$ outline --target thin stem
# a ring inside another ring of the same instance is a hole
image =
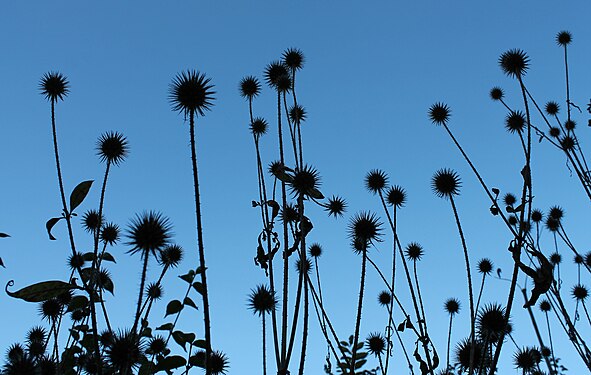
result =
[[[351,365],[351,374],[355,374],[355,367],[356,361],[357,345],[359,337],[359,333],[360,327],[364,293],[365,279],[366,268],[367,258],[367,244],[363,244],[362,254],[361,277],[360,281],[359,294],[354,336],[353,346],[351,358],[352,358]]]
[[[149,253],[145,252],[146,253],[142,253],[143,259],[143,264],[141,278],[137,304],[136,311],[134,319],[133,327],[131,331],[134,336],[139,333],[136,331],[138,324],[140,316],[143,296],[144,292],[145,282],[147,273],[147,269],[149,257]]]

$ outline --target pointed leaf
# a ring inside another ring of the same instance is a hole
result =
[[[193,342],[193,346],[204,349],[207,349],[207,344],[205,340],[201,339],[198,339]]]
[[[183,332],[179,331],[174,331],[172,334],[172,336],[176,343],[183,348],[186,353],[186,347],[187,341],[185,336]]]
[[[115,258],[108,252],[104,252],[101,256],[101,258],[102,260],[111,262],[116,263]]]
[[[72,212],[80,205],[87,195],[94,180],[87,180],[89,181],[84,181],[80,183],[75,187],[70,196],[70,213]]]
[[[203,295],[205,290],[202,283],[200,282],[194,282],[192,285],[195,290],[202,295]]]
[[[403,322],[399,324],[397,328],[397,331],[402,332],[405,330],[405,322]]]
[[[205,368],[205,362],[204,364],[205,357],[205,353],[203,352],[201,352],[191,356],[189,359],[189,363],[190,365],[202,368]]]
[[[56,240],[56,239],[51,233],[52,228],[54,227],[57,222],[58,222],[65,217],[59,217],[57,218],[53,218],[49,219],[46,223],[46,227],[49,237],[50,240]]]
[[[71,312],[77,310],[87,307],[89,303],[89,301],[87,297],[82,295],[73,296],[68,306],[67,312]]]
[[[173,323],[166,323],[156,328],[155,330],[166,330],[170,331],[174,327]]]
[[[198,308],[194,302],[191,298],[187,296],[187,297],[184,298],[184,304],[192,307],[198,310]]]
[[[4,238],[9,237],[11,236],[5,233],[1,233],[0,231],[0,238]]]
[[[309,197],[310,196],[315,199],[320,200],[324,199],[325,198],[323,194],[317,189],[316,188],[312,188],[308,190]]]
[[[106,290],[112,294],[113,296],[114,294],[114,286],[113,282],[109,276],[107,275],[103,275],[101,278],[100,283],[100,287],[105,290]]]
[[[169,302],[166,308],[166,312],[165,317],[169,315],[174,314],[180,312],[183,308],[183,306],[181,302],[177,300],[173,300]]]
[[[195,276],[195,271],[191,270],[186,274],[178,277],[180,278],[188,283],[192,283],[193,280]]]
[[[406,324],[406,328],[410,329],[414,329],[414,327],[412,323],[409,319],[407,319]]]
[[[74,285],[61,281],[47,281],[34,284],[21,289],[15,292],[8,291],[8,287],[15,284],[12,280],[6,285],[6,293],[12,297],[24,300],[28,302],[42,302],[55,297],[69,290],[76,288]]]
[[[155,368],[156,372],[161,371],[170,371],[170,370],[185,366],[186,365],[186,361],[184,357],[177,355],[173,355],[175,356],[170,356],[164,358],[158,362]]]
[[[83,260],[88,262],[92,262],[94,258],[94,253],[92,252],[87,252],[82,255]]]
[[[141,331],[140,336],[143,337],[147,337],[151,338],[152,336],[152,329],[148,327],[146,327]]]
[[[5,268],[6,268],[3,261],[1,257],[0,258],[0,266],[4,267]]]

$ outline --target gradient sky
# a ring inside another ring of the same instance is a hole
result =
[[[258,213],[249,204],[257,195],[255,154],[248,128],[248,106],[238,92],[238,83],[246,74],[261,77],[265,66],[290,46],[303,50],[307,61],[298,79],[298,101],[307,108],[309,120],[303,125],[306,159],[321,172],[324,195],[344,195],[350,207],[345,218],[335,221],[319,209],[309,208],[315,227],[308,240],[323,244],[324,297],[340,338],[353,334],[360,258],[351,251],[346,233],[349,216],[361,210],[379,210],[378,200],[364,189],[363,177],[372,168],[382,169],[408,192],[408,203],[399,216],[402,243],[420,242],[426,251],[419,268],[431,333],[440,352],[444,354],[448,319],[441,305],[449,297],[458,297],[464,306],[457,320],[454,342],[467,335],[469,310],[460,244],[449,203],[435,196],[429,187],[432,174],[442,167],[454,168],[463,178],[462,194],[457,200],[474,266],[481,257],[488,257],[508,275],[513,263],[506,249],[511,237],[500,221],[487,211],[490,204],[470,170],[442,129],[431,125],[426,114],[430,104],[440,100],[452,107],[451,127],[490,185],[505,191],[519,191],[521,162],[518,140],[504,130],[505,108],[487,97],[491,86],[503,86],[509,103],[520,107],[517,83],[500,72],[497,61],[500,54],[513,47],[526,50],[532,61],[525,82],[540,102],[565,100],[562,52],[553,39],[558,31],[568,30],[575,36],[569,50],[573,101],[583,107],[591,96],[589,1],[573,1],[564,6],[552,1],[417,1],[413,2],[295,1],[198,1],[88,2],[4,1],[0,6],[0,32],[3,52],[0,61],[0,144],[2,180],[0,199],[0,230],[13,236],[0,242],[0,255],[8,268],[0,270],[0,284],[15,279],[13,290],[43,280],[68,278],[65,262],[69,252],[65,227],[55,227],[56,241],[48,241],[44,222],[61,212],[51,142],[49,105],[38,92],[38,81],[45,72],[57,70],[71,81],[71,94],[56,109],[66,191],[87,178],[98,180],[79,212],[95,207],[103,170],[96,155],[95,142],[102,133],[115,129],[126,135],[131,147],[129,159],[111,173],[105,208],[106,217],[125,228],[135,213],[158,209],[174,223],[175,241],[186,249],[186,258],[177,275],[195,266],[196,258],[195,224],[187,122],[172,110],[167,98],[169,82],[181,70],[196,69],[206,74],[216,86],[215,107],[197,122],[198,151],[213,321],[213,345],[229,354],[231,375],[260,372],[260,321],[245,307],[249,291],[266,278],[253,263],[259,226]],[[569,233],[582,252],[589,251],[588,202],[576,180],[570,176],[563,156],[546,143],[535,144],[533,171],[536,207],[564,206]],[[115,297],[107,300],[115,326],[130,326],[140,271],[139,257],[127,255],[125,245],[112,250],[119,263],[111,267],[115,282]],[[23,338],[28,328],[39,321],[37,306],[0,296],[3,325],[0,352]],[[383,289],[375,273],[369,272],[362,336],[384,329],[386,314],[377,306],[376,295]],[[326,348],[314,319],[306,373],[321,373]],[[514,337],[520,346],[536,344],[519,298],[513,311]],[[572,375],[585,370],[563,334],[555,327],[557,354]],[[266,87],[255,105],[255,115],[274,119],[274,94]],[[483,301],[505,303],[508,283],[490,279]],[[165,300],[183,297],[184,283],[171,274],[165,287]],[[186,310],[181,327],[202,332],[202,313]],[[389,264],[390,238],[371,252],[379,264]],[[588,113],[576,114],[583,146],[589,145]],[[267,163],[276,158],[274,131],[262,140]],[[567,296],[577,272],[566,251],[565,292]],[[500,372],[512,370],[513,343],[506,343]],[[165,302],[158,304],[151,320],[154,326],[164,323]],[[90,237],[77,225],[78,247],[90,249]],[[404,284],[400,282],[401,298],[409,303]],[[581,320],[582,331],[588,339],[591,331]],[[406,366],[397,352],[401,374]]]

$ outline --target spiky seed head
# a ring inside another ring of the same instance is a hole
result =
[[[386,193],[386,199],[389,205],[399,208],[404,206],[406,202],[406,193],[405,189],[397,185],[394,185],[389,188]]]
[[[152,337],[148,342],[146,353],[149,354],[155,355],[163,353],[166,349],[167,345],[166,341],[163,336],[159,335]]]
[[[97,150],[97,154],[102,162],[106,162],[111,164],[118,165],[127,157],[129,150],[128,142],[125,136],[118,132],[111,131],[101,135],[98,140],[96,148]]]
[[[271,162],[268,168],[268,170],[275,178],[279,178],[285,171],[286,169],[284,165],[281,161],[275,161]]]
[[[140,363],[143,358],[143,354],[144,348],[138,340],[135,333],[128,330],[124,331],[120,331],[114,335],[112,344],[106,349],[106,356],[108,367],[118,373],[126,374],[139,367]]]
[[[204,74],[194,70],[187,70],[176,75],[169,87],[169,101],[172,107],[173,111],[177,111],[182,113],[186,116],[191,114],[195,115],[204,116],[205,111],[210,110],[213,105],[215,91],[213,91],[214,86],[210,83],[211,79],[206,77]]]
[[[545,110],[547,114],[553,116],[559,113],[560,108],[559,104],[553,101],[548,101],[545,106]]]
[[[260,82],[256,77],[252,76],[247,76],[241,80],[239,85],[240,95],[245,98],[250,100],[256,97],[260,94],[261,86]]]
[[[377,357],[384,353],[386,346],[386,341],[384,337],[378,332],[374,332],[369,335],[366,340],[366,344],[368,349],[370,353]]]
[[[29,355],[33,357],[38,358],[42,356],[45,352],[45,346],[43,342],[29,342],[27,345],[27,350]]]
[[[100,238],[103,243],[111,245],[115,245],[120,239],[120,229],[118,225],[114,223],[108,223],[103,226],[100,234]]]
[[[306,111],[304,107],[298,104],[291,107],[289,111],[289,115],[292,122],[296,124],[301,124],[301,122],[305,121],[307,117],[307,115]]]
[[[276,86],[276,90],[280,93],[285,93],[291,90],[292,86],[292,80],[290,76],[288,75],[283,75],[278,78]]]
[[[367,247],[375,242],[380,242],[382,233],[382,224],[374,213],[368,212],[360,212],[353,217],[349,225],[349,237],[364,249],[367,250]]]
[[[68,266],[71,270],[75,270],[84,266],[85,262],[83,255],[79,252],[74,253],[76,254],[71,254],[68,258]]]
[[[543,215],[542,211],[538,209],[534,209],[531,214],[531,218],[534,223],[538,223],[543,219]]]
[[[445,104],[441,102],[438,102],[430,106],[429,111],[429,118],[434,124],[439,125],[446,125],[448,121],[451,114],[450,108]]]
[[[574,138],[569,135],[567,135],[561,138],[560,140],[560,144],[561,148],[565,151],[569,151],[573,150],[575,146],[575,142]]]
[[[295,204],[287,203],[285,207],[280,211],[279,216],[281,220],[285,223],[294,223],[298,221],[299,221],[299,216],[300,216],[297,208]]]
[[[109,347],[113,344],[114,338],[115,336],[113,332],[109,330],[106,330],[99,334],[99,343],[105,348]]]
[[[445,301],[444,306],[444,310],[449,314],[453,316],[460,312],[460,303],[458,299],[452,298],[450,298]]]
[[[542,357],[540,352],[535,348],[525,347],[517,350],[513,357],[513,362],[516,368],[521,370],[525,373],[530,373],[537,368],[538,363],[540,362]]]
[[[303,66],[305,59],[303,53],[300,49],[294,48],[289,48],[283,53],[282,58],[284,64],[291,69],[296,70],[300,70]]]
[[[554,206],[550,208],[548,216],[558,221],[559,221],[563,218],[564,214],[564,210],[560,207],[558,206]]]
[[[522,50],[518,49],[512,49],[505,52],[500,56],[498,61],[502,70],[506,74],[511,77],[520,78],[525,74],[529,67],[529,58],[526,53]]]
[[[508,217],[508,223],[513,226],[516,226],[518,222],[518,219],[516,215],[512,215]]]
[[[329,216],[334,216],[335,218],[343,216],[343,214],[346,210],[347,206],[346,201],[341,197],[335,196],[333,195],[328,201],[327,205],[325,206],[325,210],[328,212]]]
[[[503,200],[504,204],[508,206],[512,206],[516,203],[517,199],[514,194],[510,193],[506,193],[503,198]]]
[[[480,368],[484,369],[490,367],[490,358],[488,354],[488,350],[484,349],[484,344],[480,341],[474,341],[474,349],[472,350],[471,340],[467,338],[461,341],[455,348],[455,358],[457,366],[464,372],[467,372],[471,366],[474,368]],[[473,353],[473,359],[471,363],[471,353]]]
[[[266,120],[262,118],[258,117],[254,119],[250,125],[250,130],[253,135],[257,137],[259,137],[265,134],[266,134],[268,128],[268,124]]]
[[[308,254],[309,252],[310,257],[316,258],[320,257],[322,253],[322,249],[321,245],[317,243],[313,243],[308,249]]]
[[[580,254],[576,254],[573,259],[574,263],[578,265],[580,265],[584,263],[584,258]]]
[[[385,306],[389,306],[392,300],[392,296],[391,293],[385,290],[384,289],[378,296],[378,301],[380,305]]]
[[[550,231],[553,232],[557,232],[560,227],[560,221],[557,220],[551,217],[547,217],[545,223],[546,228]]]
[[[46,338],[47,332],[44,327],[38,326],[37,326],[30,329],[27,334],[26,337],[27,342],[43,342]]]
[[[42,95],[44,95],[46,99],[52,102],[57,102],[58,99],[62,100],[69,94],[69,90],[70,84],[66,77],[62,74],[58,72],[49,72],[44,74],[40,81],[39,86]]]
[[[82,220],[82,224],[84,229],[88,232],[93,232],[97,230],[101,227],[102,219],[99,215],[98,210],[92,209],[84,213]]]
[[[564,128],[568,131],[572,131],[574,130],[576,126],[576,122],[573,120],[566,120],[564,123]]]
[[[148,299],[153,300],[158,300],[162,298],[163,293],[163,289],[160,283],[156,283],[155,282],[148,284],[148,285],[145,292]]]
[[[142,257],[152,254],[154,255],[168,245],[171,237],[171,226],[169,220],[160,213],[153,211],[149,211],[136,216],[131,222],[127,231],[128,245],[133,246],[127,253],[134,254],[141,251]]]
[[[502,89],[499,87],[493,87],[490,91],[490,96],[492,100],[500,100],[504,97],[504,93]]]
[[[587,298],[589,293],[587,287],[581,284],[576,284],[572,289],[571,293],[573,297],[579,301],[583,301]]]
[[[488,275],[492,272],[493,266],[493,264],[491,260],[487,258],[482,258],[478,263],[478,272],[484,275]]]
[[[278,303],[278,299],[276,297],[274,292],[272,292],[270,288],[263,284],[259,284],[256,288],[252,290],[248,298],[248,308],[253,311],[254,314],[258,314],[259,316],[270,313],[275,310]]]
[[[27,353],[23,353],[23,355],[17,357],[13,360],[11,360],[3,366],[3,374],[33,375],[37,374],[36,358],[35,358]]]
[[[493,343],[497,342],[503,334],[507,332],[508,327],[508,323],[505,317],[505,308],[498,304],[492,303],[493,304],[486,305],[478,314],[476,322],[477,331],[481,339]]]
[[[550,348],[544,346],[541,350],[541,355],[544,357],[550,357],[551,353],[552,355]],[[539,375],[541,375],[540,373]]]
[[[556,36],[556,40],[557,44],[565,47],[572,42],[572,35],[570,32],[566,31],[560,31]]]
[[[305,258],[302,262],[302,260],[298,258],[296,261],[295,266],[296,270],[299,274],[303,272],[305,273],[303,274],[309,274],[311,270],[312,266],[311,262],[309,258]]]
[[[454,171],[450,169],[444,168],[437,171],[433,176],[431,185],[433,191],[438,197],[443,198],[449,198],[455,195],[459,195],[459,189],[461,186],[461,181],[459,175]]]
[[[42,375],[57,375],[58,373],[58,363],[55,362],[57,361],[47,356],[43,356],[43,357],[38,359],[37,362],[38,372]]]
[[[25,355],[25,350],[23,346],[19,343],[15,343],[10,346],[7,351],[6,356],[9,362],[13,362],[17,360]]]
[[[229,367],[229,361],[227,356],[223,352],[215,350],[211,352],[209,359],[207,362],[209,368],[212,375],[218,375],[225,374]]]
[[[558,138],[560,136],[561,132],[560,128],[552,126],[549,129],[549,135],[554,138]]]
[[[289,72],[287,66],[282,62],[278,61],[274,61],[266,66],[264,74],[266,83],[272,88],[277,90],[280,82],[284,76],[289,78]]]
[[[525,128],[526,122],[525,115],[520,111],[511,111],[507,116],[505,120],[505,127],[508,132],[513,133],[522,133]]]
[[[413,243],[408,244],[405,250],[406,256],[408,260],[413,261],[417,261],[421,260],[421,259],[424,254],[423,247],[419,244],[416,242],[411,242]]]
[[[184,251],[182,247],[176,244],[171,244],[173,245],[168,245],[160,252],[159,261],[160,264],[166,267],[176,268],[182,260],[184,255]]]
[[[376,169],[369,171],[365,178],[365,184],[367,189],[372,193],[376,194],[384,190],[388,183],[388,178],[386,174],[381,170]]]
[[[320,176],[317,170],[310,166],[306,165],[302,168],[298,168],[295,172],[292,180],[289,184],[292,191],[295,196],[302,196],[313,195],[313,192],[319,188],[320,184]]]
[[[56,298],[61,305],[64,306],[68,306],[71,301],[73,297],[73,292],[70,290],[65,290],[65,291],[59,294]]]
[[[544,299],[539,303],[539,307],[542,312],[549,312],[551,309],[551,305],[549,301]]]
[[[549,258],[550,263],[556,266],[562,262],[562,256],[560,253],[556,252],[555,252],[551,254]]]
[[[51,322],[56,320],[60,315],[62,311],[62,306],[56,298],[52,298],[47,300],[40,303],[39,308],[39,312],[42,318],[47,320]]]

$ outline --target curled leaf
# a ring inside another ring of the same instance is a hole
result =
[[[46,281],[34,284],[21,289],[15,292],[10,292],[7,288],[14,285],[14,281],[10,279],[5,288],[6,293],[11,297],[21,299],[30,302],[42,302],[52,298],[56,297],[69,290],[76,288],[74,285],[61,281]]]
[[[64,219],[64,217],[58,217],[56,218],[52,218],[47,221],[46,226],[46,227],[49,237],[50,240],[56,240],[56,238],[52,235],[51,231],[52,229],[55,225],[58,222],[62,219]]]

